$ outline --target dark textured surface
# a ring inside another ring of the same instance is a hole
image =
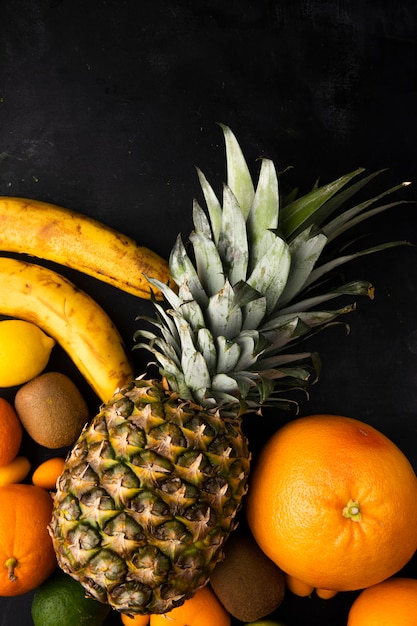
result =
[[[381,188],[406,180],[416,180],[417,98],[416,2],[297,0],[221,1],[127,0],[3,0],[0,5],[0,193],[48,200],[97,218],[167,256],[179,230],[187,235],[191,226],[191,200],[199,191],[194,165],[199,165],[219,190],[224,177],[222,136],[216,121],[231,125],[255,171],[255,159],[262,154],[274,159],[279,169],[295,167],[289,178],[307,190],[319,175],[324,183],[361,165],[371,170],[388,167]],[[322,354],[323,372],[308,401],[301,399],[301,413],[317,411],[341,413],[369,421],[398,443],[417,470],[417,287],[417,252],[411,248],[399,248],[347,265],[346,278],[366,278],[376,285],[376,300],[358,302],[358,310],[348,319],[352,330],[347,337],[341,327],[328,330],[313,341]],[[344,626],[353,594],[341,594],[332,600],[296,599],[289,593],[276,615],[288,626]],[[148,305],[74,273],[65,272],[104,305],[130,344],[137,314],[149,311]],[[358,231],[375,243],[391,238],[417,240],[416,206],[398,207]],[[0,600],[0,626],[30,626],[30,594],[21,598]],[[268,413],[263,421],[249,416],[246,426],[255,450],[282,419]],[[26,449],[34,464],[51,454],[26,442]],[[64,355],[56,354],[51,365],[77,375]],[[412,562],[405,572],[417,577],[417,562]],[[147,356],[135,353],[139,372]],[[413,188],[406,198],[416,198]],[[108,623],[121,623],[115,616]]]

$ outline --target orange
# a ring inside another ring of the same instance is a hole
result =
[[[220,602],[210,587],[206,586],[197,590],[193,597],[185,601],[183,605],[177,607],[165,614],[161,615],[152,614],[150,620],[150,626],[230,626],[231,622],[231,618],[229,614]]]
[[[23,429],[21,423],[13,406],[5,399],[0,396],[0,466],[8,465],[17,455],[22,441]]]
[[[362,591],[352,605],[348,617],[348,626],[415,626],[417,622],[417,580],[409,578],[399,578],[390,579]]]
[[[32,480],[33,484],[48,490],[54,490],[56,487],[56,481],[63,471],[65,463],[65,459],[61,457],[53,457],[40,464],[35,470],[32,476]]]
[[[0,467],[0,486],[3,486],[9,484],[22,482],[26,477],[31,469],[31,465],[29,459],[23,455],[19,455],[14,458],[8,465]]]
[[[297,583],[305,593],[316,587],[321,597],[331,597],[333,591],[361,589],[380,582],[398,572],[412,557],[417,547],[417,478],[407,458],[393,442],[373,427],[361,421],[337,415],[315,415],[296,419],[279,430],[266,442],[252,471],[246,503],[247,518],[253,534],[260,547],[288,576],[296,593]]]
[[[134,617],[130,617],[124,614],[121,614],[121,620],[123,625],[126,626],[148,626],[150,618],[150,616],[148,615],[135,615]]]
[[[56,559],[52,544],[47,527],[50,521],[52,513],[52,499],[47,491],[35,486],[24,484],[13,484],[0,487],[0,596],[16,596],[27,592],[35,588],[50,576],[56,567]]]

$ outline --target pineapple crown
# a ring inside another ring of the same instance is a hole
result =
[[[213,407],[236,414],[274,402],[287,409],[292,401],[285,396],[290,388],[305,388],[318,374],[321,362],[315,352],[288,353],[287,349],[335,322],[340,316],[353,310],[354,303],[332,310],[322,308],[323,304],[339,296],[374,296],[371,283],[359,280],[340,285],[331,291],[323,292],[323,278],[341,265],[355,258],[406,242],[391,242],[319,262],[326,246],[344,232],[366,219],[404,201],[378,204],[380,200],[408,184],[403,183],[342,211],[338,210],[380,172],[371,173],[351,182],[365,172],[360,168],[328,184],[315,187],[304,196],[280,197],[278,174],[271,160],[263,157],[256,187],[237,139],[227,126],[222,125],[226,149],[227,178],[221,203],[202,171],[197,170],[207,212],[194,199],[193,208],[193,230],[189,237],[190,248],[186,248],[179,234],[171,253],[169,263],[172,277],[178,287],[177,292],[157,280],[148,280],[164,294],[165,305],[153,300],[157,318],[142,317],[158,331],[140,329],[135,334],[136,345],[151,352],[170,389],[181,397],[208,408]]]

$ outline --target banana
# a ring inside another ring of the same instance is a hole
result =
[[[100,399],[105,403],[111,398],[116,389],[130,382],[135,377],[122,339],[117,329],[104,310],[87,294],[79,289],[69,280],[52,270],[32,263],[6,257],[0,257],[0,314],[32,322],[57,341],[70,357]]]
[[[146,277],[155,278],[172,286],[168,263],[161,257],[150,249],[139,245],[131,238],[122,234],[98,221],[73,211],[49,203],[24,198],[0,196],[0,250],[8,252],[23,253],[55,262],[87,274],[141,298],[149,299],[151,295],[151,287]],[[161,293],[152,286],[156,298],[161,300]]]

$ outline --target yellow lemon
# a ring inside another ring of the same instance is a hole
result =
[[[50,337],[34,324],[21,320],[11,319],[0,321],[0,387],[10,387],[22,384],[30,380],[42,372],[48,363],[51,351],[55,344],[55,340]]]

